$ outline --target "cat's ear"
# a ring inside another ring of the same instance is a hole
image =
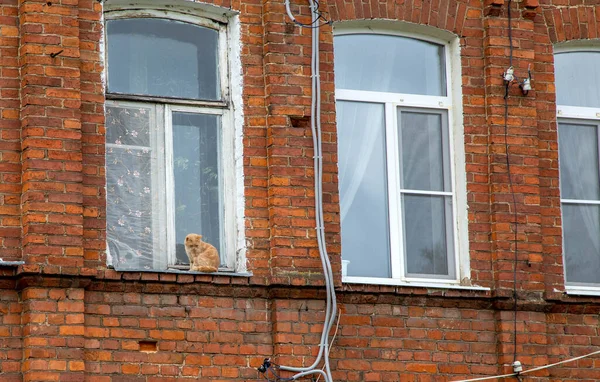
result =
[[[197,235],[199,239],[202,239],[203,236],[199,234]]]

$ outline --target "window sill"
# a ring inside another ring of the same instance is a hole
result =
[[[567,295],[580,296],[596,296],[600,297],[600,287],[594,287],[574,286],[565,286],[565,291]]]
[[[24,265],[26,263],[23,261],[1,261],[0,259],[0,267],[16,267],[20,265]]]
[[[252,283],[253,275],[251,272],[233,272],[225,270],[219,272],[209,273],[195,272],[173,269],[162,270],[154,269],[124,269],[122,270],[109,268],[99,272],[97,279],[107,281],[117,281],[149,283],[184,284],[190,285],[197,284],[241,285],[248,285]]]
[[[394,279],[353,277],[342,277],[342,282],[346,284],[381,285],[383,286],[404,287],[426,288],[431,289],[450,289],[472,291],[477,291],[488,292],[492,290],[490,288],[470,285],[461,285],[457,283],[441,282],[427,282],[425,281],[411,282]],[[599,289],[597,293],[600,293]]]
[[[184,270],[170,268],[165,270],[151,269],[121,269],[113,268],[115,272],[130,273],[150,273],[171,274],[194,275],[207,275],[237,277],[251,277],[253,276],[252,272],[235,272],[226,270],[209,273]]]

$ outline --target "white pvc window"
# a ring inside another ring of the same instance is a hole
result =
[[[141,15],[133,11],[107,12],[106,30],[107,92],[106,117],[107,234],[109,259],[118,270],[185,268],[188,261],[183,245],[186,234],[197,233],[219,250],[222,268],[233,268],[235,258],[226,255],[235,251],[233,145],[227,65],[227,25],[212,20],[165,12],[154,12],[147,10]]]
[[[428,282],[457,283],[461,277],[458,233],[453,120],[448,44],[392,34],[361,33],[336,34],[334,39],[338,140],[338,157],[341,217],[342,255],[348,271],[343,281],[377,283]]]
[[[600,215],[600,69],[600,51],[565,51],[555,54],[556,87],[557,91],[559,158],[561,199],[563,231],[563,251],[567,289],[575,293],[600,293]]]

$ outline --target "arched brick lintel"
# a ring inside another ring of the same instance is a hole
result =
[[[355,1],[341,0],[331,0],[328,5],[328,12],[332,21],[372,20],[370,19],[402,21],[418,24],[426,25],[451,32],[462,37],[462,32],[468,22],[469,13],[475,12],[481,18],[481,8],[470,7],[467,1],[459,1],[435,0],[422,2],[417,0],[402,0],[382,2],[378,0]]]
[[[548,34],[550,39],[553,44],[576,40],[584,40],[600,38],[600,5],[580,5],[561,8],[554,7],[543,9],[543,16],[548,28]]]

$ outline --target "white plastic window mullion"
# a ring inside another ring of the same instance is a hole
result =
[[[562,119],[562,118],[569,119],[567,118],[577,119],[596,120],[600,120],[600,109],[596,108],[584,107],[569,106],[559,105],[557,108],[557,116]]]
[[[404,194],[420,195],[441,196],[452,196],[453,194],[452,192],[448,191],[428,191],[420,190],[404,189],[400,189],[400,192]]]
[[[598,150],[597,151],[598,156],[597,160],[599,164],[600,164],[600,132],[598,124],[596,124],[595,128],[596,132],[597,146]],[[598,167],[598,178],[600,181],[600,165]]]
[[[449,49],[448,45],[445,45],[443,49],[444,49],[444,55],[445,63],[444,61],[445,77],[445,82],[446,96],[451,101],[452,87],[452,65],[453,61],[451,55],[451,49]]]
[[[392,278],[397,279],[403,278],[404,272],[404,261],[403,224],[401,202],[401,169],[399,157],[399,138],[397,126],[397,108],[395,104],[386,102],[385,107],[386,156],[387,164],[389,216],[390,238],[390,247]]]
[[[173,167],[173,134],[172,117],[173,109],[168,105],[163,106],[164,134],[165,168],[164,175],[165,194],[166,218],[166,236],[167,240],[166,247],[166,254],[168,261],[168,265],[174,265],[176,262],[175,241],[175,193]]]
[[[561,203],[568,204],[583,204],[596,205],[600,205],[600,200],[588,200],[570,199],[561,199]]]
[[[346,89],[335,89],[336,100],[365,102],[386,103],[395,103],[403,107],[411,107],[429,109],[438,109],[441,107],[447,108],[451,103],[451,98],[447,96],[433,96],[397,93],[390,93],[370,91]]]
[[[447,237],[453,237],[453,259],[449,260],[454,262],[454,273],[457,281],[460,281],[461,276],[460,261],[460,236],[458,231],[460,224],[458,220],[458,207],[456,177],[456,161],[454,145],[455,139],[453,126],[454,126],[453,116],[451,110],[447,110],[445,114],[446,118],[442,123],[446,123],[447,128],[442,130],[447,134],[444,141],[444,150],[448,150],[448,155],[443,157],[448,159],[449,163],[444,165],[444,169],[449,171],[451,199],[451,208],[446,208],[452,215],[446,217],[447,221]]]

